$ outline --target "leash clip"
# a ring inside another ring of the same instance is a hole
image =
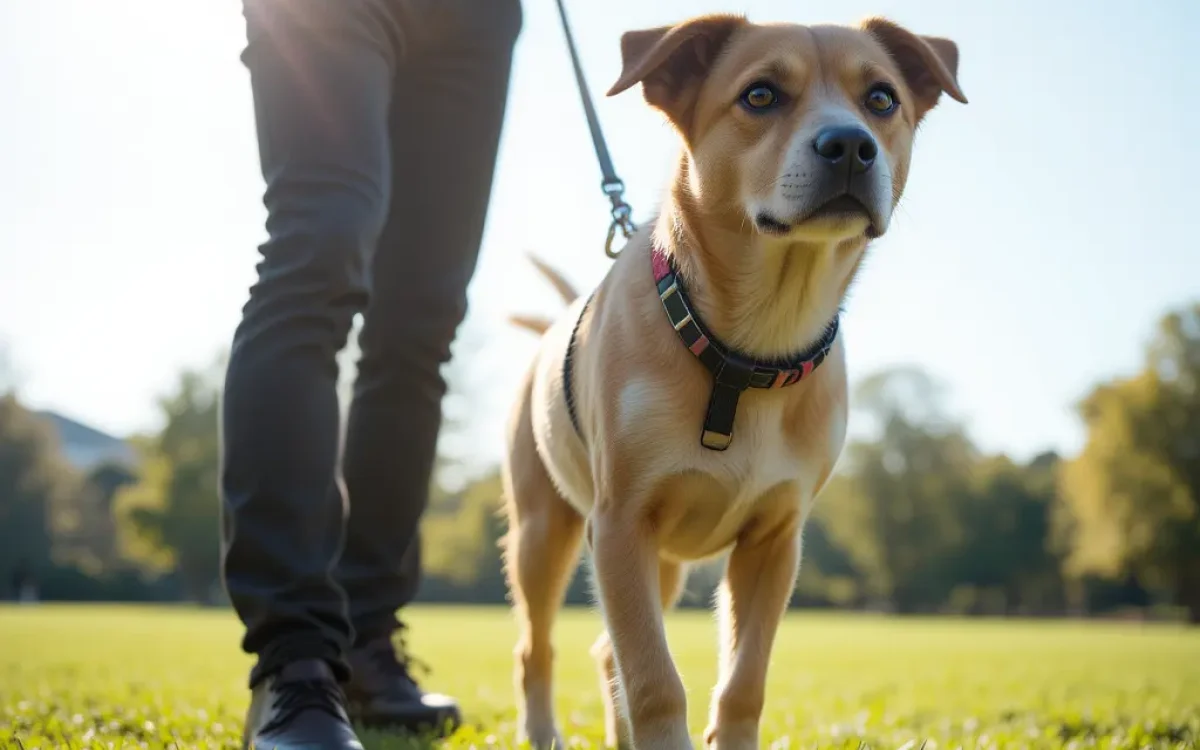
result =
[[[612,204],[611,214],[612,218],[607,234],[605,245],[605,255],[611,259],[615,259],[620,255],[620,250],[614,250],[613,246],[617,231],[620,230],[625,240],[629,240],[637,229],[636,225],[632,220],[632,208],[623,200],[624,183],[618,179],[603,182],[601,188],[609,198]]]

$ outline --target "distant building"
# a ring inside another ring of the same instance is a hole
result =
[[[128,442],[88,426],[52,411],[39,411],[37,415],[50,423],[56,431],[64,457],[77,469],[86,474],[103,464],[115,464],[134,472],[139,463],[137,453]]]
[[[60,561],[68,561],[84,571],[118,570],[124,563],[119,547],[115,501],[121,489],[137,481],[140,461],[138,453],[130,443],[52,411],[36,412],[55,431],[62,457],[86,479],[76,500],[73,523],[57,529],[55,542],[56,556]]]

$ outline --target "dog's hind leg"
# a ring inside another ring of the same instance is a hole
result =
[[[527,385],[510,432],[509,454],[504,473],[508,530],[505,539],[505,567],[520,633],[515,652],[515,686],[518,696],[520,741],[528,740],[538,750],[563,746],[553,715],[551,631],[554,619],[579,558],[583,521],[580,515],[558,494],[536,449],[529,412],[529,389]]]

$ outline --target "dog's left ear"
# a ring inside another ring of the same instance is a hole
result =
[[[957,101],[966,104],[967,100],[957,81],[957,72],[959,56],[957,45],[951,40],[938,37],[916,35],[891,21],[881,18],[870,18],[862,22],[861,28],[876,38],[887,50],[899,67],[908,87],[916,99],[915,108],[917,123],[935,105],[943,91]]]
[[[701,82],[732,33],[748,23],[744,16],[715,14],[700,17],[672,26],[626,32],[621,39],[623,68],[620,76],[607,93],[610,97],[626,90],[640,82],[647,102],[666,114],[680,130],[686,134]]]

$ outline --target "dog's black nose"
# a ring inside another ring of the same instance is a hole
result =
[[[859,126],[837,126],[827,128],[818,133],[813,143],[813,147],[817,154],[831,164],[840,164],[849,159],[852,172],[858,173],[865,172],[871,168],[878,153],[877,143],[869,132]]]

